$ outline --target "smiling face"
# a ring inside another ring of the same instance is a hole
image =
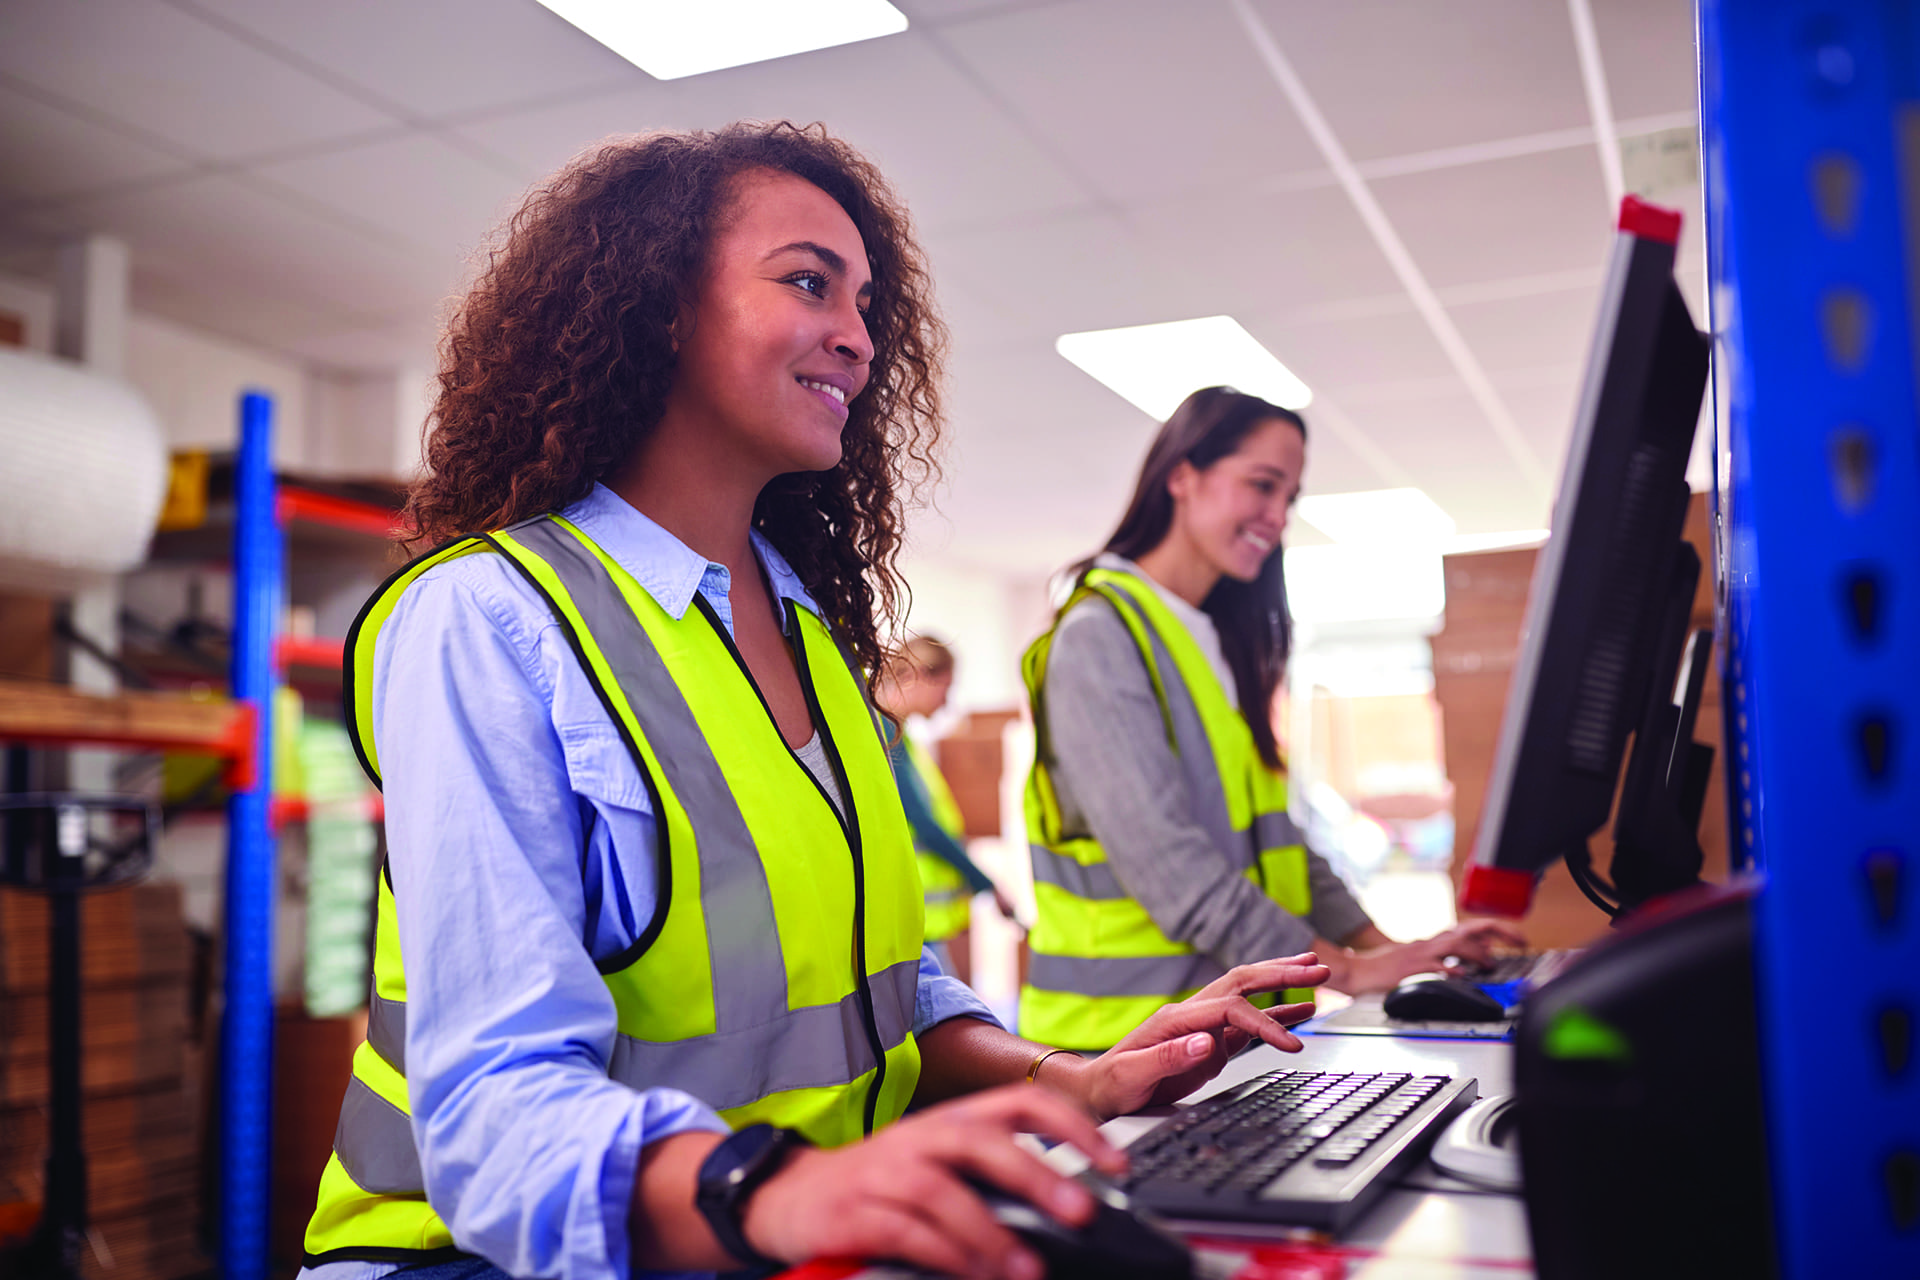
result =
[[[1211,572],[1245,582],[1254,581],[1268,557],[1279,548],[1291,505],[1299,494],[1305,454],[1305,436],[1296,425],[1280,419],[1268,419],[1250,429],[1235,450],[1202,469],[1182,461],[1168,478],[1168,490],[1174,501],[1171,534]]]
[[[695,304],[676,326],[678,362],[666,412],[700,423],[751,468],[769,477],[790,472],[829,470],[839,462],[849,405],[866,386],[874,351],[863,319],[873,288],[864,243],[847,213],[820,188],[780,170],[750,170],[736,180],[726,217],[715,233]]]

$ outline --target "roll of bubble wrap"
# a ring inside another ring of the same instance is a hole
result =
[[[0,589],[65,596],[138,565],[145,555],[165,493],[169,455],[162,430],[147,402],[127,383],[51,357],[0,348]]]

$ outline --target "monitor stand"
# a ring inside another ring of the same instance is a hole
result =
[[[1647,683],[1613,822],[1614,856],[1606,878],[1594,870],[1585,842],[1569,849],[1565,858],[1577,886],[1615,921],[1652,899],[1700,884],[1704,858],[1698,834],[1715,749],[1692,739],[1712,649],[1712,631],[1689,629],[1691,610],[1701,570],[1700,558],[1689,543],[1681,543],[1663,600],[1658,647]]]

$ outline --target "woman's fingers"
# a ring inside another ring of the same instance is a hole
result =
[[[1005,1274],[1008,1260],[1021,1248],[1015,1236],[998,1223],[982,1198],[947,1170],[937,1165],[924,1164],[891,1180],[883,1194],[905,1212],[919,1217],[933,1232],[959,1249],[967,1258],[966,1274]]]
[[[1460,927],[1482,937],[1518,948],[1523,948],[1527,945],[1524,935],[1518,927],[1506,921],[1483,918],[1478,918],[1464,922]]]
[[[1249,994],[1315,986],[1325,982],[1332,972],[1327,966],[1321,964],[1312,952],[1297,956],[1285,957],[1235,967],[1204,988],[1188,1001],[1229,996],[1244,996]]]
[[[1303,1048],[1302,1042],[1291,1031],[1268,1016],[1268,1011],[1258,1009],[1244,1000],[1228,1003],[1224,1011],[1227,1020],[1240,1029],[1256,1036],[1267,1043],[1285,1052],[1296,1052]]]
[[[1196,996],[1178,1004],[1163,1006],[1145,1026],[1151,1026],[1164,1041],[1186,1033],[1204,1032],[1211,1035],[1233,1026],[1284,1051],[1293,1052],[1301,1047],[1298,1038],[1239,995],[1208,998]],[[1304,1006],[1282,1006],[1293,1010]]]
[[[1082,1225],[1091,1218],[1095,1208],[1093,1197],[1082,1184],[1058,1172],[1030,1152],[1012,1143],[963,1141],[948,1156],[950,1163],[1003,1191],[1021,1199],[1068,1225]]]
[[[894,1201],[872,1200],[862,1203],[849,1214],[845,1222],[845,1245],[835,1246],[832,1252],[860,1258],[891,1258],[943,1274],[961,1276],[975,1274],[981,1269],[971,1251],[923,1219],[918,1213]],[[1039,1276],[1038,1265],[1028,1275]]]
[[[1291,1027],[1312,1018],[1317,1013],[1317,1005],[1312,1001],[1274,1006],[1266,1011],[1268,1018],[1284,1026]]]
[[[1033,1133],[1078,1147],[1102,1172],[1119,1173],[1126,1167],[1126,1157],[1100,1133],[1096,1121],[1086,1112],[1052,1090],[1016,1084],[976,1095],[960,1104],[974,1114],[993,1117],[1013,1129]]]

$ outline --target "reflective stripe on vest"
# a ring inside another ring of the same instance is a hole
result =
[[[926,921],[925,930],[928,941],[947,941],[969,926],[972,891],[963,873],[944,859],[921,850],[917,861],[923,885]],[[902,730],[902,743],[909,761],[924,785],[932,815],[941,828],[958,840],[964,841],[964,819],[949,785],[934,758]]]
[[[1053,631],[1029,648],[1023,666],[1041,742],[1027,786],[1026,806],[1038,917],[1030,938],[1031,962],[1021,996],[1020,1032],[1039,1041],[1086,1049],[1108,1048],[1162,1004],[1187,997],[1225,972],[1219,963],[1163,933],[1121,883],[1098,843],[1085,833],[1067,833],[1054,792],[1044,728],[1043,686]],[[1184,626],[1146,584],[1130,574],[1091,570],[1060,616],[1091,595],[1111,604],[1139,649],[1194,808],[1193,817],[1224,855],[1290,914],[1305,915],[1310,906],[1303,841],[1288,813],[1285,778],[1262,762],[1243,718]],[[1311,999],[1311,992],[1288,992],[1286,999]]]
[[[735,1124],[763,1119],[801,1129],[823,1146],[849,1141],[904,1112],[919,1072],[912,1031],[921,941],[920,890],[908,830],[873,710],[856,666],[817,617],[787,602],[787,632],[804,692],[849,811],[843,819],[808,769],[786,747],[730,638],[702,599],[676,620],[577,529],[558,517],[544,517],[486,537],[483,549],[502,553],[547,601],[647,785],[656,819],[658,906],[632,949],[599,964],[619,1018],[606,1067],[610,1078],[635,1088],[678,1087],[701,1098]],[[307,1245],[310,1257],[379,1257],[451,1243],[437,1216],[394,1209],[401,1200],[423,1205],[423,1181],[406,1108],[404,982],[391,886],[382,875],[368,1040],[359,1051]],[[370,692],[374,642],[396,598],[424,570],[410,564],[370,601],[353,633],[354,723],[370,773],[377,777]],[[437,563],[468,551],[457,543],[423,558]]]

